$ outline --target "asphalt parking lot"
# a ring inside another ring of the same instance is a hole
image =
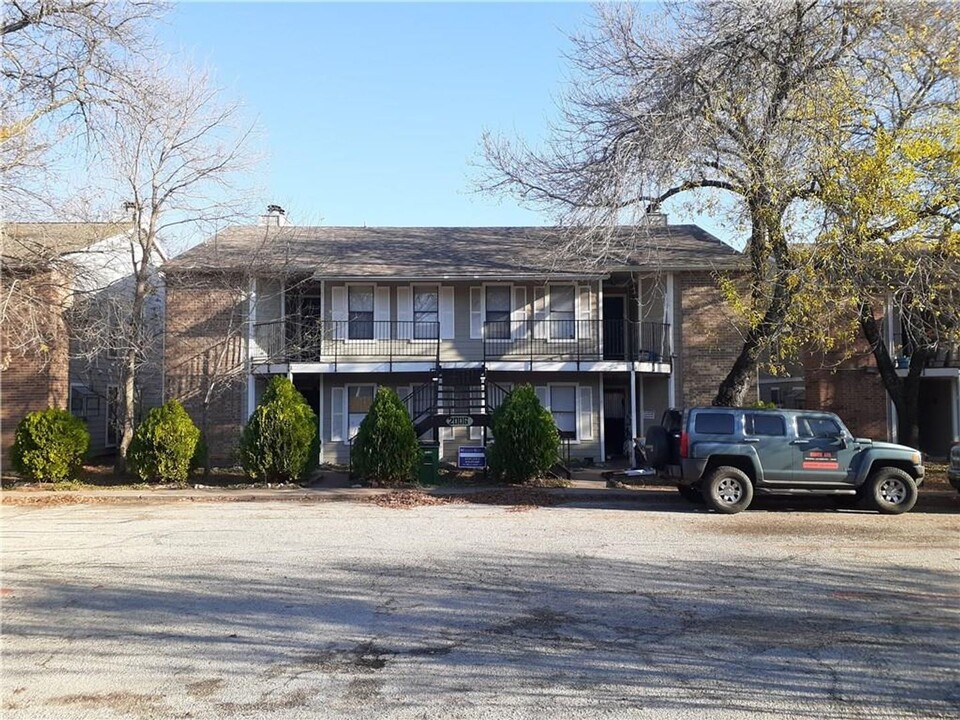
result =
[[[779,505],[729,517],[700,512],[672,497],[652,503],[527,508],[464,504],[394,509],[366,503],[233,503],[2,507],[3,718],[691,718],[944,718],[960,716],[960,518],[954,504],[944,512],[915,512],[899,517],[840,512],[823,503],[794,510]]]

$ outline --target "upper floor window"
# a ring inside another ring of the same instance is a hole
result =
[[[348,291],[348,338],[353,339],[374,339],[374,286],[349,286]]]
[[[434,339],[438,338],[439,318],[439,298],[437,286],[429,287],[415,287],[413,295],[414,329],[414,339]]]
[[[575,287],[571,285],[551,285],[549,296],[550,339],[556,340],[565,339],[572,339],[576,338],[575,327]]]
[[[510,339],[511,335],[510,321],[511,305],[511,286],[486,286],[485,311],[487,339]]]

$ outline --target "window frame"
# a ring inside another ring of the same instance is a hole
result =
[[[356,342],[371,342],[376,340],[376,328],[375,324],[376,310],[376,295],[377,283],[346,283],[346,319],[347,331],[345,340]],[[352,319],[351,300],[351,294],[353,290],[361,288],[369,288],[371,300],[370,321],[356,321]],[[369,322],[370,332],[370,337],[354,337],[352,334],[355,326],[363,322]]]
[[[376,383],[350,383],[344,385],[344,396],[343,419],[344,424],[343,435],[346,443],[350,443],[356,432],[351,432],[351,424],[350,417],[360,413],[351,413],[350,408],[351,390],[357,388],[372,388],[371,406],[375,399],[378,386]],[[359,426],[369,413],[369,409],[363,415],[363,417],[357,425],[357,432],[359,431]]]
[[[483,283],[481,297],[482,305],[482,319],[483,335],[485,340],[506,341],[510,341],[514,339],[512,318],[514,297],[514,283]],[[506,318],[503,320],[489,320],[489,314],[488,291],[492,288],[506,288],[508,301],[507,305]],[[506,330],[506,336],[501,336],[491,337],[488,333],[492,323],[502,323]]]
[[[411,286],[411,309],[413,320],[411,341],[416,342],[435,342],[440,340],[441,290],[439,283],[435,285],[427,284],[415,284]],[[435,319],[431,321],[417,321],[417,295],[419,290],[425,290],[432,291],[436,299],[436,308],[433,312]],[[432,322],[436,332],[436,336],[432,337],[422,337],[418,335],[418,322]]]
[[[548,283],[546,297],[546,318],[548,322],[547,341],[552,342],[566,342],[578,340],[577,326],[579,286],[575,283]],[[555,311],[553,307],[554,288],[569,288],[571,292],[572,307],[571,311]],[[568,336],[556,337],[553,328],[560,327],[562,322],[571,322],[572,333]],[[557,312],[570,313],[571,318],[557,318],[553,315]]]

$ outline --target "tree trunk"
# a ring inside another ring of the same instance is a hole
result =
[[[753,229],[749,249],[753,273],[753,303],[763,302],[765,284],[773,284],[773,291],[763,317],[756,325],[750,328],[732,368],[721,383],[712,404],[716,406],[737,406],[742,405],[756,372],[762,352],[772,338],[782,330],[794,293],[787,281],[793,270],[788,246],[781,230],[782,212],[769,210],[765,204],[760,203],[751,212]],[[775,269],[773,276],[767,280],[767,266],[771,257],[774,261]]]
[[[911,355],[909,369],[906,377],[901,377],[896,371],[896,365],[882,336],[871,305],[865,300],[861,300],[860,325],[864,336],[869,344],[877,365],[881,381],[897,412],[897,439],[899,443],[919,449],[919,403],[920,381],[930,355],[929,349],[922,345],[915,346]]]

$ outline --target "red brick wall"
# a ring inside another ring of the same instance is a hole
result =
[[[14,439],[16,426],[27,413],[51,407],[66,409],[69,397],[69,341],[63,322],[69,279],[61,273],[53,271],[15,279],[20,286],[11,293],[0,333],[0,470],[6,471],[9,467],[8,454]],[[34,335],[33,327],[35,334],[43,339],[43,348],[35,344],[25,349],[20,348],[25,336],[16,331],[23,330],[26,335]],[[4,292],[9,289],[12,278],[5,274],[3,278]]]
[[[179,399],[198,425],[204,430],[204,399],[209,396],[206,413],[206,432],[211,461],[215,464],[233,463],[236,459],[237,443],[242,426],[246,377],[244,361],[245,314],[241,279],[183,274],[167,276],[166,293],[165,388],[165,399]]]
[[[804,359],[804,372],[806,384],[806,408],[833,412],[840,416],[854,435],[876,439],[888,438],[887,397],[872,356],[861,341],[852,357],[844,360],[840,354],[809,353]]]
[[[742,334],[737,330],[738,322],[725,301],[712,274],[707,272],[677,273],[675,277],[675,301],[678,305],[675,316],[679,324],[676,352],[680,371],[680,383],[678,402],[685,407],[711,404],[720,384],[732,367],[742,347]],[[756,379],[751,377],[744,402],[749,403],[757,400]]]

